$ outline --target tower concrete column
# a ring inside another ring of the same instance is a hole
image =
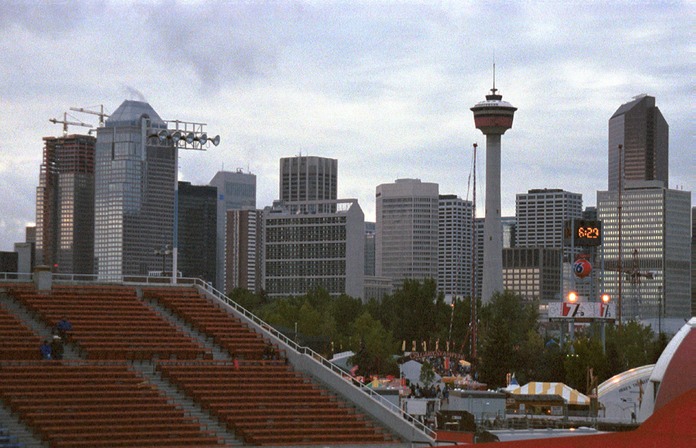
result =
[[[486,187],[484,233],[484,251],[482,297],[484,303],[489,301],[495,291],[503,291],[502,258],[502,245],[501,204],[501,134],[486,134]]]

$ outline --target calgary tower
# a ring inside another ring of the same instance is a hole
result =
[[[517,109],[507,102],[502,100],[502,95],[497,94],[495,86],[495,67],[494,65],[493,88],[485,100],[478,103],[472,108],[476,128],[481,130],[486,136],[486,179],[485,202],[483,276],[482,293],[482,303],[490,302],[492,296],[495,291],[503,292],[502,257],[501,193],[501,136],[512,127],[514,113]]]

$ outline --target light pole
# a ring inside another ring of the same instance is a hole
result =
[[[603,351],[603,354],[606,354],[606,337],[605,330],[606,318],[603,317],[605,316],[599,316],[602,318],[601,321],[601,339]],[[610,302],[610,298],[609,294],[604,293],[601,297],[601,300],[604,305],[608,306],[609,302]]]
[[[157,131],[151,128],[147,138],[154,140],[160,146],[173,148],[174,164],[174,212],[173,239],[171,251],[172,257],[172,270],[171,283],[176,285],[178,270],[178,152],[179,148],[193,150],[199,150],[203,151],[207,149],[211,142],[214,146],[218,146],[220,142],[220,136],[218,135],[213,138],[209,138],[205,130],[206,123],[200,123],[186,122],[178,120],[166,121],[168,128]],[[168,127],[173,124],[172,130]]]
[[[570,321],[570,330],[569,334],[571,346],[571,352],[575,353],[574,352],[573,342],[574,342],[575,321],[574,314]],[[575,304],[578,300],[578,296],[576,292],[574,291],[570,291],[568,295],[568,300],[571,304]]]
[[[170,245],[166,245],[161,248],[162,249],[157,250],[157,249],[154,250],[154,254],[162,257],[162,277],[166,277],[166,273],[165,266],[166,256],[172,254],[171,246]]]
[[[453,323],[454,310],[456,302],[456,297],[453,297],[452,302],[450,305],[451,307],[451,315],[449,329],[448,337],[448,341],[451,341],[451,338]]]

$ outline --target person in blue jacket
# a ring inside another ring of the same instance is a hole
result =
[[[69,320],[65,317],[62,317],[60,321],[57,323],[56,328],[56,334],[62,338],[63,340],[67,339],[68,334],[66,333],[73,330],[72,325]]]
[[[44,340],[41,346],[40,347],[40,351],[42,359],[44,359],[48,360],[52,359],[51,354],[52,356],[52,350],[51,346],[47,340]]]

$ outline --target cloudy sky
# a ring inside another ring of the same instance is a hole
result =
[[[0,181],[0,250],[11,250],[14,242],[24,241],[24,227],[35,221],[35,195],[42,153],[42,137],[62,134],[61,126],[48,122],[74,107],[104,107],[112,113],[124,99],[146,99],[163,118],[207,123],[209,134],[220,134],[223,143],[204,152],[185,152],[180,156],[180,178],[198,184],[207,184],[217,171],[242,169],[257,174],[257,207],[262,208],[278,196],[278,159],[299,154],[339,159],[339,198],[358,198],[368,220],[374,220],[375,186],[407,177],[440,184],[440,192],[470,198],[471,146],[479,142],[478,199],[482,216],[485,138],[474,127],[470,107],[484,98],[492,83],[492,64],[496,62],[496,85],[506,100],[518,108],[513,128],[503,136],[502,187],[503,215],[514,215],[515,194],[534,188],[559,188],[583,194],[584,205],[596,205],[596,191],[607,188],[607,123],[614,110],[641,92],[654,96],[670,127],[670,187],[693,190],[696,179],[694,95],[695,49],[694,33],[695,1],[615,2],[591,1],[467,1],[447,2],[382,1],[222,1],[216,2],[34,1],[8,0],[0,10]],[[72,112],[74,119],[96,124],[97,116]],[[70,133],[84,133],[88,128],[70,127]]]

